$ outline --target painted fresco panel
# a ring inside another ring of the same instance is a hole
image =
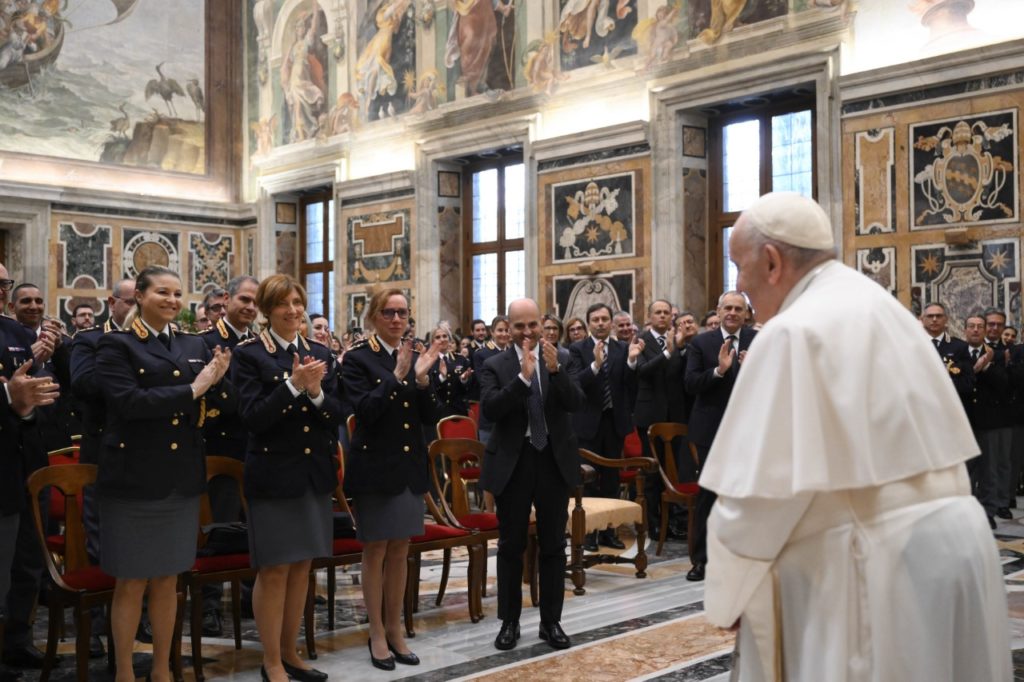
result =
[[[785,15],[788,10],[788,0],[691,0],[687,4],[687,16],[690,39],[696,39],[706,44],[712,44],[717,42],[736,27],[749,25]]]
[[[560,40],[561,68],[566,71],[599,63],[609,64],[610,60],[637,53],[637,45],[632,35],[637,25],[637,0],[559,0],[560,11],[558,29]]]
[[[285,33],[282,52],[284,56],[277,76],[282,95],[282,101],[280,110],[281,138],[283,144],[299,142],[316,137],[319,132],[321,117],[328,109],[329,78],[327,46],[323,43],[323,36],[327,30],[325,14],[315,0],[310,0],[297,9],[289,19],[290,25]]]
[[[396,116],[410,109],[407,74],[416,80],[416,7],[412,0],[370,0],[359,4],[365,8],[358,29],[358,55],[355,67],[356,97],[359,103],[360,118],[364,121],[374,121]]]
[[[517,14],[526,11],[524,3],[515,3],[510,0],[456,0],[451,6],[451,20],[444,48],[444,66],[448,71],[449,99],[454,99],[457,90],[468,96],[494,91],[507,91],[515,88],[516,72],[516,46],[526,37],[518,35]],[[432,108],[418,84],[413,111]]]

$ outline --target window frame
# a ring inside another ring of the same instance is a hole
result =
[[[334,210],[334,197],[331,191],[323,191],[302,196],[299,200],[299,223],[298,227],[299,239],[297,248],[299,252],[298,267],[298,282],[306,289],[307,276],[311,274],[323,274],[323,298],[318,303],[320,310],[315,309],[312,301],[307,299],[306,314],[318,313],[328,317],[330,324],[336,328],[336,321],[331,317],[334,292],[329,289],[330,275],[334,270],[334,254],[330,250],[331,239],[329,234],[331,219],[330,212]],[[322,231],[323,238],[322,261],[308,261],[306,248],[308,228],[307,223],[307,207],[319,203],[324,203]],[[336,243],[339,235],[334,235]]]
[[[814,95],[775,102],[758,107],[721,115],[708,121],[709,148],[708,169],[708,270],[707,305],[709,310],[714,308],[725,284],[723,260],[724,230],[735,225],[742,211],[723,212],[724,200],[724,170],[723,157],[724,129],[729,125],[751,120],[759,121],[759,145],[760,167],[759,177],[760,195],[772,191],[772,117],[809,110],[811,115],[811,172],[812,196],[816,201],[818,194],[817,153],[818,137],[816,127],[817,117]]]
[[[498,281],[498,293],[497,308],[498,314],[504,314],[508,303],[505,299],[506,291],[506,252],[525,251],[526,216],[524,212],[524,238],[506,239],[505,168],[526,163],[521,155],[508,155],[500,158],[484,160],[464,167],[462,172],[463,220],[462,248],[463,252],[463,300],[461,325],[464,331],[470,329],[470,322],[474,319],[473,302],[473,260],[475,256],[493,253],[497,255]],[[473,174],[497,168],[498,173],[497,184],[498,191],[497,204],[497,239],[489,242],[473,242],[474,207],[473,202]],[[489,326],[491,320],[484,320]]]

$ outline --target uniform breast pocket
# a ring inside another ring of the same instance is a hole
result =
[[[199,358],[191,359],[191,357],[188,361],[188,366],[191,371],[193,376],[198,375],[203,369],[207,363],[205,359]]]

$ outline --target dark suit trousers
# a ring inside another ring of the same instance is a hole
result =
[[[535,506],[539,549],[539,605],[542,622],[560,622],[564,597],[566,530],[570,489],[564,482],[549,445],[542,451],[537,451],[525,440],[516,465],[502,493],[496,496],[496,509],[499,525],[499,537],[497,558],[498,616],[501,620],[519,620],[522,607],[522,589],[523,557],[527,542],[531,505]]]
[[[13,558],[10,571],[10,587],[6,600],[6,629],[4,647],[8,649],[20,647],[32,642],[31,621],[36,606],[44,568],[44,558],[40,547],[31,507],[33,501],[29,500],[20,515]],[[44,528],[48,525],[49,490],[43,490],[35,503],[39,504]]]
[[[617,434],[615,427],[613,410],[604,410],[601,416],[598,429],[593,438],[585,439],[580,437],[580,446],[605,458],[614,459],[621,458],[624,439]],[[619,469],[608,467],[596,466],[597,480],[585,485],[585,495],[593,497],[612,498],[619,498]],[[581,458],[581,465],[589,463]]]
[[[714,492],[701,487],[698,493],[695,507],[693,553],[691,557],[691,564],[707,564],[707,522],[717,496]],[[698,456],[702,470],[703,469],[709,452],[709,448],[697,446]]]
[[[645,472],[645,482],[644,491],[648,513],[648,530],[654,537],[654,531],[660,528],[660,509],[661,493],[664,488],[659,471]],[[685,438],[674,438],[671,445],[676,468],[681,481],[694,480],[692,461],[685,450],[689,447]],[[637,426],[637,433],[642,445],[642,452],[644,456],[656,459],[664,470],[665,464],[661,448],[656,453],[652,448],[647,435],[647,427]],[[682,510],[679,505],[673,505],[669,507],[670,519],[675,523],[681,522]],[[689,460],[689,466],[680,466]],[[631,489],[631,499],[635,492]],[[684,451],[687,457],[683,460]]]

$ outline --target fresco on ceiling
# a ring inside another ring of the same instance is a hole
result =
[[[448,72],[452,99],[458,94],[467,96],[513,90],[516,80],[516,56],[521,37],[518,32],[517,22],[520,14],[525,12],[524,3],[511,0],[450,0],[450,23],[444,48],[444,65]],[[438,39],[442,38],[438,27]]]
[[[560,11],[558,29],[560,37],[561,68],[566,71],[601,63],[608,68],[614,68],[616,59],[637,53],[637,47],[632,35],[637,25],[637,0],[559,0]]]
[[[416,70],[416,7],[411,0],[369,0],[359,24],[357,45],[358,55],[355,65],[355,98],[358,102],[360,118],[364,121],[374,121],[396,116],[410,109],[410,84],[419,82]]]
[[[282,102],[279,114],[282,128],[282,140],[285,144],[299,142],[316,137],[327,111],[328,85],[329,74],[327,49],[322,39],[326,29],[326,19],[324,13],[314,0],[302,5],[290,18],[288,29],[284,34],[283,57],[278,76],[278,82],[282,95]]]

